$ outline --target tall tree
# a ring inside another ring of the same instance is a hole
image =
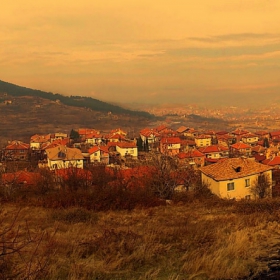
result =
[[[72,129],[70,133],[70,139],[74,140],[75,141],[79,140],[80,139],[80,135],[79,134],[76,130]]]
[[[265,148],[269,148],[270,144],[269,146],[269,141],[267,137],[265,137],[263,141],[263,145]]]
[[[146,137],[145,145],[144,145],[146,153],[147,152],[149,152],[149,145],[148,140]]]
[[[138,151],[143,151],[143,141],[140,135],[137,139],[137,145]]]

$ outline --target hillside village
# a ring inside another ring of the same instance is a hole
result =
[[[133,170],[140,166],[146,166],[154,155],[162,157],[171,158],[176,161],[178,170],[187,170],[188,173],[199,172],[202,182],[206,183],[213,193],[223,198],[238,199],[247,199],[266,196],[277,195],[280,182],[279,170],[280,162],[280,131],[257,131],[253,132],[241,129],[236,129],[232,131],[199,131],[193,128],[182,126],[175,130],[164,124],[154,128],[145,128],[141,130],[137,138],[129,139],[127,132],[119,128],[110,131],[110,133],[105,134],[95,129],[86,128],[72,129],[70,133],[56,133],[41,135],[36,134],[31,136],[29,144],[18,140],[11,140],[1,151],[1,162],[2,178],[9,178],[9,174],[19,172],[17,176],[17,183],[30,184],[38,169],[47,169],[57,175],[64,170],[75,168],[86,171],[90,166],[103,164],[114,169],[131,171],[128,176],[134,176]],[[252,191],[253,185],[254,187],[262,176],[266,177],[269,193],[257,193]],[[184,177],[177,185],[184,185]],[[3,183],[7,184],[11,183],[8,179]],[[15,171],[11,166],[17,167]]]

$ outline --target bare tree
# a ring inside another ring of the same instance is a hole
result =
[[[272,184],[271,180],[267,174],[260,174],[253,184],[251,190],[254,195],[259,198],[271,197],[271,188]]]
[[[160,154],[154,154],[151,159],[150,164],[152,170],[152,174],[147,178],[147,183],[155,194],[159,197],[163,199],[171,199],[174,193],[175,187],[179,184],[178,179],[178,163],[176,159],[171,157]]]

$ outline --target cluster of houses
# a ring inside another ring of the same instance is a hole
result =
[[[202,180],[208,184],[213,193],[225,198],[248,199],[252,197],[252,192],[251,188],[260,175],[266,175],[271,186],[279,184],[277,180],[280,163],[280,131],[269,132],[265,131],[258,131],[252,132],[241,129],[236,129],[232,131],[200,131],[183,126],[175,130],[165,125],[161,125],[154,128],[146,128],[141,130],[138,138],[129,139],[126,132],[119,128],[104,134],[95,129],[82,128],[69,134],[63,133],[57,133],[31,136],[29,144],[18,141],[12,141],[2,149],[1,161],[27,161],[31,159],[36,159],[40,168],[44,167],[54,171],[72,167],[83,169],[88,164],[102,163],[107,165],[119,163],[124,166],[131,161],[144,161],[152,152],[176,158],[182,168],[187,167],[200,170]]]

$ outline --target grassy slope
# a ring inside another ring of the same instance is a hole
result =
[[[8,257],[13,271],[20,266],[25,272],[28,267],[30,271],[35,270],[39,262],[46,265],[45,272],[38,278],[43,279],[194,279],[235,279],[244,277],[248,279],[249,275],[266,269],[266,263],[260,261],[260,256],[269,256],[280,241],[279,211],[268,211],[265,202],[263,210],[244,204],[237,204],[213,201],[195,201],[187,203],[146,209],[138,209],[131,212],[124,211],[118,212],[91,212],[80,209],[56,210],[28,207],[22,207],[14,227],[20,226],[20,236],[30,236],[37,241],[28,245],[25,249],[25,254],[20,256],[15,254]],[[20,205],[5,204],[2,208],[1,215],[2,221],[2,229],[11,223]],[[32,264],[29,268],[30,259]],[[10,236],[15,235],[15,231]],[[32,254],[36,249],[36,254]]]
[[[86,108],[97,111],[103,112],[107,112],[111,111],[112,113],[119,114],[125,114],[133,116],[144,117],[149,118],[153,117],[148,113],[143,111],[134,111],[122,108],[122,107],[110,104],[90,97],[76,96],[66,96],[59,94],[54,94],[50,92],[45,92],[40,90],[36,90],[19,86],[14,84],[8,83],[0,80],[0,92],[8,94],[14,96],[26,96],[39,97],[53,101],[58,100],[63,104],[70,106]]]

